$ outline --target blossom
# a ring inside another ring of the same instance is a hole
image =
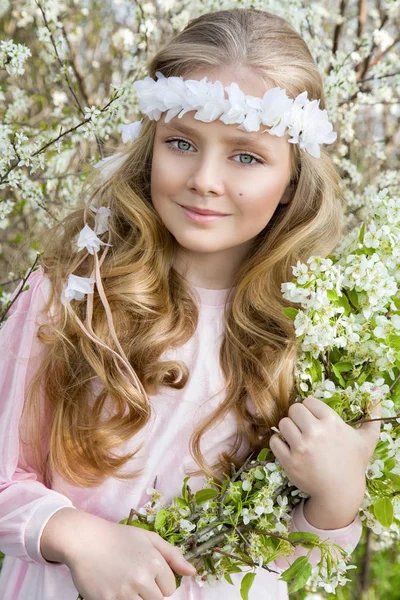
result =
[[[84,114],[85,112],[84,118],[87,119],[92,119],[94,122],[97,118],[101,113],[102,112],[93,105],[90,107],[84,107]]]
[[[122,165],[126,158],[122,153],[118,152],[97,162],[94,166],[94,168],[102,168],[102,174],[106,177],[110,176]]]
[[[12,41],[14,40],[0,40],[0,68],[5,68],[9,75],[21,75],[25,73],[24,63],[28,57],[32,56],[31,50],[23,44],[17,44]]]
[[[188,520],[184,519],[180,519],[179,523],[181,528],[185,531],[189,532],[196,528],[196,525]]]
[[[370,479],[377,479],[381,478],[383,474],[384,463],[385,462],[377,458],[377,460],[371,463],[370,464],[366,472],[366,476]]]
[[[299,95],[295,100],[292,108],[291,123],[288,129],[288,133],[292,136],[289,140],[290,143],[299,143],[301,148],[307,150],[308,153],[317,158],[320,158],[320,144],[329,144],[334,142],[338,135],[332,131],[332,126],[328,119],[327,111],[319,108],[320,100],[308,100],[306,91]]]
[[[120,129],[122,132],[122,139],[125,144],[129,141],[135,141],[139,136],[143,125],[142,120],[140,120],[128,124],[124,124],[120,125]]]
[[[92,283],[95,283],[96,279],[77,276],[73,274],[69,274],[67,285],[64,288],[61,297],[61,301],[64,305],[71,300],[81,300],[85,294],[92,294],[93,290],[91,286]]]
[[[86,224],[81,231],[78,238],[77,245],[79,250],[86,248],[90,254],[94,255],[94,252],[98,252],[101,245],[108,246],[112,246],[112,244],[105,243],[97,237],[95,232]]]
[[[89,205],[89,209],[96,213],[97,213],[97,217],[95,229],[95,234],[100,235],[108,230],[108,219],[111,214],[111,210],[107,207],[102,206],[98,209],[93,205]]]

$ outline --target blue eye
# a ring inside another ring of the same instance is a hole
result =
[[[171,150],[183,154],[187,152],[187,149],[182,150],[171,144],[174,142],[182,142],[187,145],[192,146],[192,144],[186,140],[182,138],[172,138],[165,141],[165,142]],[[263,162],[251,153],[240,153],[234,156],[246,156],[251,158],[255,162],[249,163],[251,162],[245,163],[239,163],[237,164],[253,166],[257,164],[264,164]]]

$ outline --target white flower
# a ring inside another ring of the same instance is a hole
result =
[[[99,251],[101,245],[108,246],[113,246],[104,242],[98,238],[93,230],[87,225],[81,230],[77,243],[78,249],[81,250],[85,247],[92,256],[94,253]]]
[[[180,519],[180,527],[185,531],[189,532],[196,528],[196,525],[185,519]]]
[[[140,120],[128,124],[124,124],[120,125],[120,129],[122,132],[122,139],[125,144],[129,141],[135,141],[139,136],[143,125],[142,120]]]
[[[209,586],[213,587],[217,586],[221,579],[222,578],[211,573],[203,573],[195,576],[195,580],[199,587],[204,587]]]
[[[122,164],[125,160],[126,156],[122,155],[122,153],[118,152],[97,162],[94,166],[94,168],[102,168],[102,174],[104,177],[108,177],[112,175]]]
[[[93,294],[93,290],[90,284],[95,283],[96,279],[82,277],[71,274],[70,273],[67,284],[64,288],[61,297],[61,301],[63,305],[64,305],[71,300],[81,300],[85,294]]]
[[[320,100],[309,101],[307,97],[307,90],[295,98],[292,110],[292,121],[290,126],[288,132],[292,137],[289,141],[291,143],[299,143],[301,148],[307,150],[308,153],[317,158],[320,158],[320,143],[329,144],[335,141],[337,137],[336,133],[332,131],[333,128],[328,119],[327,111],[319,108]]]
[[[0,68],[4,68],[9,75],[21,75],[25,73],[24,63],[29,56],[32,56],[30,49],[23,44],[16,44],[11,40],[0,40]]]
[[[280,136],[284,135],[287,126],[290,122],[291,115],[291,111],[294,101],[288,97],[284,89],[277,87],[268,90],[264,95],[262,99],[261,120],[263,124],[272,127],[268,132],[271,135]]]
[[[89,108],[90,107],[84,107],[84,114],[85,112],[84,118],[86,119],[90,119],[96,122],[98,115],[102,114],[100,113],[102,112],[93,105]]]
[[[96,213],[97,213],[97,217],[95,231],[96,235],[100,235],[108,230],[108,219],[111,214],[111,210],[109,208],[101,206],[98,210],[94,205],[89,205],[89,209]]]
[[[242,486],[243,490],[247,491],[251,490],[252,486],[252,484],[250,480],[249,479],[245,479],[242,483]]]
[[[366,472],[366,475],[368,479],[379,479],[383,474],[384,465],[384,461],[378,459],[369,465]]]

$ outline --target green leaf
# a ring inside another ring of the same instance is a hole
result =
[[[221,496],[224,494],[229,484],[230,480],[229,476],[224,482],[222,485],[220,492]]]
[[[336,377],[340,385],[344,388],[346,387],[346,385],[345,381],[341,375],[340,371],[338,370],[334,364],[331,365],[332,369],[332,370]]]
[[[374,513],[377,519],[384,527],[389,528],[393,521],[394,512],[393,505],[391,501],[388,497],[384,497],[379,499],[374,503],[373,508]]]
[[[288,317],[293,321],[294,321],[299,311],[296,309],[292,307],[287,307],[283,309],[284,314]]]
[[[189,477],[190,476],[184,478],[184,480],[182,490],[182,496],[188,503],[189,501],[188,491],[187,486],[187,481],[191,478]]]
[[[398,350],[400,350],[400,336],[394,334],[390,334],[388,337],[388,341],[391,348]]]
[[[307,532],[292,532],[287,535],[288,539],[295,541],[305,541],[314,544],[320,542],[320,537],[316,534],[311,533]]]
[[[208,501],[213,499],[219,495],[218,491],[211,488],[206,488],[208,489],[202,489],[196,492],[195,495],[195,500],[197,504],[201,504]]]
[[[349,299],[351,303],[355,308],[359,310],[360,306],[359,303],[358,294],[356,290],[354,289],[347,289],[346,292]]]
[[[344,307],[345,311],[345,315],[348,316],[352,311],[349,301],[345,293],[343,293],[338,299],[338,305]]]
[[[230,565],[228,568],[228,572],[231,573],[235,573],[242,572],[242,570],[238,567],[234,565]]]
[[[332,301],[336,301],[336,303],[339,299],[339,297],[336,291],[334,290],[327,290],[327,295],[328,299]]]
[[[130,523],[130,526],[132,526],[144,529],[151,531],[155,531],[154,530],[151,524],[143,523],[136,519]]]
[[[229,574],[230,573],[225,573],[224,578],[225,576],[225,578],[228,582],[229,583],[233,585],[234,585],[231,577]]]
[[[322,377],[322,366],[321,361],[313,357],[312,360],[312,365],[311,374],[313,381],[313,382],[320,381]]]
[[[180,497],[175,497],[175,501],[176,505],[180,507],[181,508],[187,508],[189,507],[189,503],[187,501]]]
[[[289,595],[303,588],[312,574],[312,566],[309,562],[308,564],[304,569],[293,581],[288,584],[288,589]]]
[[[270,451],[269,448],[263,448],[260,452],[257,457],[257,461],[265,461],[268,456]]]
[[[400,491],[400,476],[394,473],[389,473],[391,472],[387,473],[387,478],[391,480],[393,484],[395,491]]]
[[[339,362],[338,362],[334,365],[337,370],[341,373],[350,371],[354,366],[353,363],[345,361],[341,361]]]
[[[385,464],[385,470],[389,471],[390,472],[396,465],[396,460],[392,457],[390,457],[386,459]]]
[[[280,578],[289,583],[288,584],[288,592],[293,593],[297,591],[303,587],[311,575],[312,571],[312,566],[307,557],[306,556],[302,556],[297,558],[287,570],[282,573]]]
[[[248,594],[251,587],[253,583],[256,573],[247,573],[243,578],[241,584],[240,590],[241,598],[244,600],[248,600]]]
[[[300,556],[291,564],[289,568],[284,571],[281,575],[279,579],[288,582],[295,577],[306,567],[309,562],[306,556]]]
[[[366,225],[364,221],[360,229],[359,236],[359,240],[360,244],[363,244],[364,242],[364,238]]]
[[[154,523],[154,528],[159,534],[164,528],[165,523],[170,512],[166,509],[162,509],[160,510],[159,510],[156,516]]]

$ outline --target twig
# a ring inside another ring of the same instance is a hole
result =
[[[0,324],[4,319],[4,318],[14,303],[20,295],[25,286],[25,283],[33,270],[37,262],[40,255],[41,254],[37,253],[35,260],[33,264],[28,271],[23,280],[20,288],[18,292],[10,303],[6,310],[1,313],[0,316]]]
[[[248,561],[241,557],[225,552],[218,548],[217,548],[212,551],[231,558],[235,560],[238,560],[250,566],[260,567],[259,566],[258,564],[253,562],[254,561]],[[270,568],[266,565],[261,565],[261,568],[273,573],[279,574],[280,573]]]
[[[395,380],[391,385],[390,388],[390,392],[392,392],[394,388],[400,379],[400,372],[399,374]]]
[[[238,479],[238,478],[245,469],[245,468],[248,464],[255,453],[254,450],[245,461],[239,469],[239,470],[234,473],[229,484],[227,486],[220,500],[219,516],[220,520],[223,520],[223,515],[224,501],[229,491],[229,485]]]

